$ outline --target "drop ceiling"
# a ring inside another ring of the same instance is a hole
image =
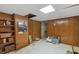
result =
[[[13,14],[13,13],[22,15],[26,15],[30,13],[37,15],[38,16],[31,19],[39,21],[44,21],[52,19],[62,18],[66,17],[79,15],[79,5],[72,6],[74,5],[72,4],[50,4],[51,5],[55,8],[55,11],[47,14],[42,13],[40,10],[40,9],[49,5],[49,4],[10,4],[11,5],[7,4],[0,4],[0,12],[4,12]],[[73,7],[70,7],[71,6]],[[68,9],[68,7],[69,7],[69,8]]]

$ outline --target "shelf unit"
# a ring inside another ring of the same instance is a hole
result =
[[[15,50],[16,49],[16,41],[15,41],[15,20],[13,18],[10,21],[9,19],[0,19],[0,53],[6,53],[10,51]],[[10,24],[6,24],[7,20]],[[10,34],[9,36],[8,34]],[[4,40],[6,41],[4,42]],[[13,16],[13,15],[12,15]],[[3,34],[4,34],[4,35]],[[6,35],[5,35],[6,34]],[[8,36],[7,36],[8,35]],[[13,49],[12,49],[13,48]]]

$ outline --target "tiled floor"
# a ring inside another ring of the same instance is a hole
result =
[[[36,41],[29,45],[30,46],[26,46],[26,47],[21,49],[17,51],[11,52],[8,54],[67,54],[68,49],[70,52],[71,50],[72,52],[71,47],[70,45],[60,44],[54,44],[50,43],[45,40],[41,39],[40,41]]]

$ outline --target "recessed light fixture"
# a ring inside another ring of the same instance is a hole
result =
[[[55,10],[52,5],[49,5],[41,9],[40,10],[40,11],[46,14],[47,13],[49,13],[55,11]]]

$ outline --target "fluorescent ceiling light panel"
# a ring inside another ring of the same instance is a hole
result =
[[[49,13],[55,11],[55,10],[52,5],[49,5],[41,9],[40,10],[40,11],[46,14],[47,13]]]

